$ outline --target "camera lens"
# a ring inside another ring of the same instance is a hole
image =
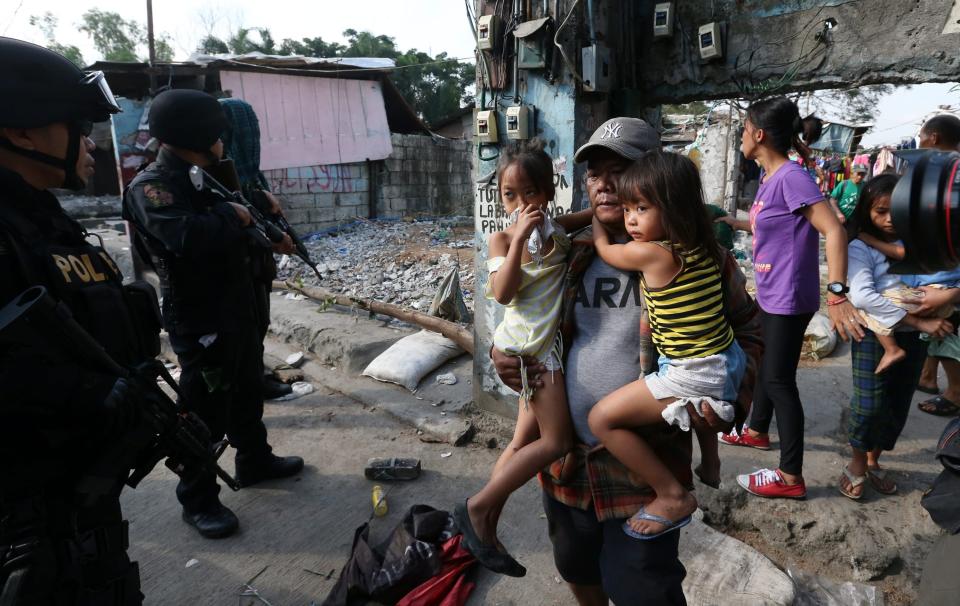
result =
[[[930,273],[952,268],[960,264],[960,177],[960,153],[925,150],[898,152],[898,156],[908,161],[908,168],[895,187],[891,199],[891,218],[897,234],[903,241],[906,251],[906,264],[914,268],[915,273]]]

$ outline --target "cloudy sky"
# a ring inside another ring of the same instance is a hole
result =
[[[394,37],[400,49],[416,48],[434,54],[446,51],[450,57],[473,57],[473,42],[462,0],[236,0],[154,0],[155,30],[172,36],[176,58],[185,59],[204,36],[211,32],[224,38],[239,27],[267,27],[278,42],[284,38],[321,37],[326,41],[343,41],[342,31],[351,28]],[[146,23],[146,0],[99,0],[95,3],[72,0],[0,0],[0,34],[40,43],[45,42],[39,30],[29,25],[29,16],[51,11],[59,20],[58,39],[61,43],[78,45],[87,61],[92,62],[99,58],[89,39],[76,29],[82,14],[91,7],[120,13],[124,18]],[[940,105],[960,106],[960,88],[953,85],[929,84],[901,90],[881,100],[875,128],[865,138],[865,145],[892,143],[915,134],[923,117]]]
[[[153,0],[155,32],[168,34],[173,38],[176,58],[185,59],[204,36],[211,32],[224,38],[239,27],[267,27],[278,42],[284,38],[322,37],[326,41],[341,41],[344,29],[365,30],[394,37],[401,49],[414,48],[434,54],[444,52],[456,57],[472,57],[472,38],[462,0],[410,0],[403,2],[382,0]],[[91,61],[99,58],[88,38],[76,28],[83,13],[90,8],[116,12],[127,18],[146,24],[146,0],[98,0],[94,2],[70,0],[0,0],[0,34],[40,43],[44,40],[38,29],[29,25],[29,17],[51,11],[59,20],[58,38],[62,44],[76,44],[83,52],[84,58]]]

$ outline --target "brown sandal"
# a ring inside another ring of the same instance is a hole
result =
[[[838,488],[840,493],[853,500],[860,500],[863,495],[863,485],[867,479],[867,475],[857,476],[852,474],[846,466],[843,468],[843,475],[840,476]],[[845,478],[849,484],[849,489],[845,488],[843,482]]]
[[[889,495],[897,494],[898,489],[898,485],[887,477],[887,470],[878,468],[867,468],[866,475],[873,489],[880,494]]]

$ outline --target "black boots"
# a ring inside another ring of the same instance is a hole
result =
[[[230,510],[218,501],[208,507],[194,512],[184,508],[182,515],[184,521],[195,528],[203,537],[215,539],[228,537],[236,532],[239,526],[238,517]]]
[[[291,393],[293,388],[291,386],[276,379],[271,375],[264,375],[262,382],[262,396],[264,400],[272,400]]]
[[[266,480],[285,478],[295,475],[303,469],[304,463],[303,458],[295,456],[281,457],[271,454],[267,458],[254,462],[237,464],[236,471],[236,478],[242,487],[248,487]]]

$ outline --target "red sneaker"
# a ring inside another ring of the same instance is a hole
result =
[[[752,494],[768,498],[784,498],[803,499],[806,495],[805,483],[801,480],[798,484],[791,485],[786,483],[780,470],[762,469],[750,474],[737,475],[737,481],[739,485]]]
[[[718,442],[730,445],[751,447],[756,449],[765,450],[770,450],[770,442],[768,434],[760,437],[755,437],[748,432],[747,427],[743,427],[743,432],[739,434],[734,429],[730,434],[718,433]]]

